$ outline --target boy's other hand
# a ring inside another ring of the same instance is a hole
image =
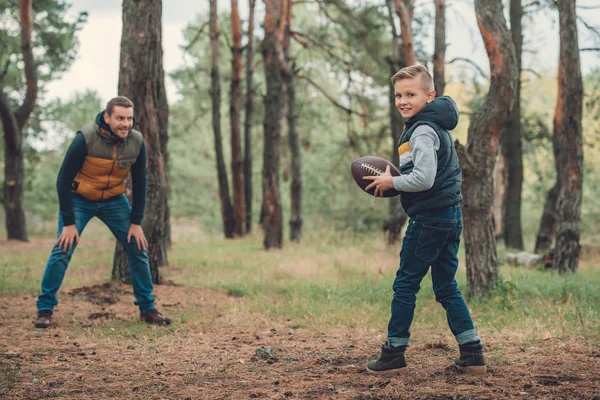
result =
[[[135,239],[137,246],[138,250],[148,250],[148,243],[143,232],[141,225],[131,224],[130,227],[129,232],[127,237],[128,243],[131,243],[131,236]]]
[[[64,226],[60,235],[57,242],[58,246],[62,251],[67,252],[71,251],[75,244],[79,243],[79,235],[77,230],[76,225],[70,225],[68,226]]]
[[[383,197],[383,193],[388,190],[394,187],[393,182],[393,178],[391,174],[389,165],[388,165],[383,175],[377,176],[367,176],[362,179],[374,181],[366,187],[364,191],[368,191],[374,187],[375,188],[374,195],[376,197]]]

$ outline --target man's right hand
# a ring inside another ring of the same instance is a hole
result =
[[[57,243],[59,248],[65,252],[69,252],[73,247],[73,246],[79,242],[79,235],[75,225],[64,226],[60,236]]]

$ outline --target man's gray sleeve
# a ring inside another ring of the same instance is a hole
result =
[[[434,129],[427,125],[420,125],[413,133],[409,142],[410,148],[410,152],[414,166],[410,173],[393,178],[393,183],[396,190],[407,192],[419,192],[429,190],[433,185],[435,180],[437,169],[437,152],[440,146],[440,141],[438,136]]]

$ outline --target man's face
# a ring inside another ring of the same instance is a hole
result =
[[[404,119],[411,118],[423,109],[427,103],[430,103],[435,97],[435,91],[433,90],[427,92],[424,87],[424,83],[421,77],[419,76],[412,78],[399,80],[394,83],[395,95],[395,105],[398,110]]]
[[[133,107],[114,106],[112,112],[110,116],[106,111],[104,114],[104,118],[105,122],[109,125],[113,133],[120,137],[120,138],[125,139],[129,133],[133,126]]]

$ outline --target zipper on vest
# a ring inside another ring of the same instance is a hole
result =
[[[107,184],[106,186],[102,191],[100,200],[102,200],[106,189],[108,189],[110,184],[110,179],[115,167],[116,159],[117,148],[117,144],[113,144],[112,164],[111,169],[108,175]]]

